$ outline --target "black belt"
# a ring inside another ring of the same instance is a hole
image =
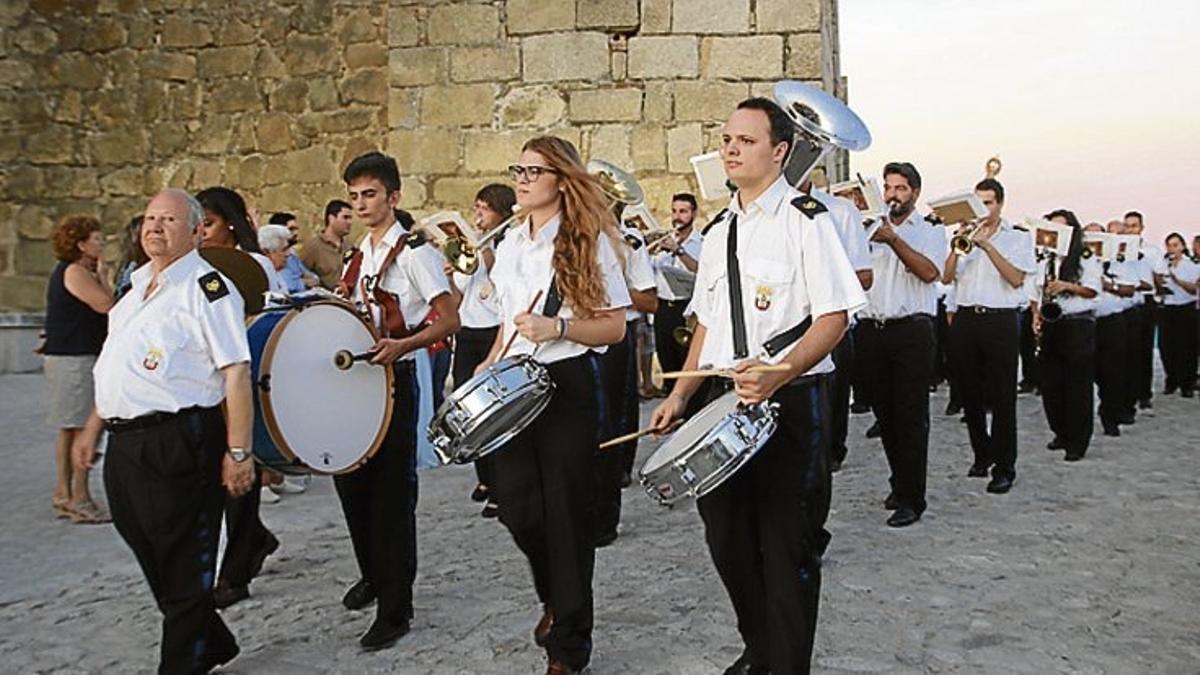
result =
[[[863,317],[859,319],[861,321],[876,328],[881,329],[887,326],[900,324],[920,320],[932,320],[932,316],[928,314],[920,313],[900,317],[879,319],[875,318]]]
[[[977,305],[958,306],[958,311],[964,313],[987,314],[1007,314],[1016,313],[1020,310],[1016,308],[995,308]]]
[[[684,299],[674,300],[659,298],[659,302],[661,305],[665,305],[672,308],[677,307],[686,307],[690,303],[690,299]]]
[[[171,422],[176,419],[217,409],[215,407],[209,408],[194,406],[174,412],[155,412],[128,419],[120,418],[111,418],[104,420],[104,426],[107,431],[114,434],[147,429]]]
[[[1064,315],[1059,319],[1064,321],[1075,320],[1083,320],[1094,321],[1096,317],[1094,310],[1083,311]]]

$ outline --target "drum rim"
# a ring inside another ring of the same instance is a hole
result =
[[[312,467],[300,460],[284,439],[275,417],[270,391],[259,389],[264,422],[270,435],[281,452],[290,460],[308,468],[310,472],[322,475],[341,475],[355,471],[372,458],[378,451],[387,433],[394,410],[394,373],[392,367],[385,367],[386,397],[384,421],[371,446],[359,461],[343,469],[335,471],[325,471]],[[373,339],[378,340],[379,335],[375,327],[349,304],[338,300],[323,299],[287,309],[285,315],[272,329],[262,352],[262,362],[259,368],[260,374],[269,371],[282,329],[300,312],[318,305],[334,305],[348,312],[368,329]],[[254,316],[255,320],[267,313],[264,312]]]
[[[712,400],[693,415],[681,426],[676,430],[646,458],[638,472],[639,476],[647,476],[646,467],[659,453],[669,448],[672,440],[690,427],[692,422],[699,422],[706,410],[730,396],[736,397],[735,393],[730,391]],[[723,415],[691,444],[672,455],[665,461],[650,471],[656,472],[669,467],[683,455],[688,453],[698,446],[704,444],[717,430],[725,425],[731,413],[737,411],[736,404],[734,410]]]

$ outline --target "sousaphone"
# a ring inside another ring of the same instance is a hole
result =
[[[861,151],[871,146],[871,134],[859,116],[837,98],[816,87],[796,81],[780,81],[774,87],[774,99],[798,128],[783,170],[790,185],[800,186],[815,167],[833,150]]]

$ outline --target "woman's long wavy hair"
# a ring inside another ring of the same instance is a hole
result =
[[[541,155],[550,167],[556,170],[561,190],[562,219],[554,244],[552,263],[559,291],[579,318],[591,318],[597,309],[606,307],[609,301],[598,259],[599,237],[602,233],[610,238],[614,252],[621,251],[618,244],[621,240],[616,221],[598,181],[587,172],[574,145],[561,138],[550,136],[535,137],[524,144],[522,151],[534,151]]]
[[[1073,212],[1066,209],[1059,209],[1045,215],[1045,220],[1051,220],[1056,217],[1063,217],[1072,230],[1071,239],[1067,255],[1060,261],[1057,278],[1070,282],[1078,282],[1081,276],[1081,258],[1084,250],[1083,231],[1081,224]]]

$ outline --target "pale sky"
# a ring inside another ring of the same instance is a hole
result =
[[[1008,192],[1005,214],[1013,221],[1062,207],[1074,210],[1083,222],[1106,221],[1134,208],[1143,212],[1155,244],[1174,229],[1189,239],[1200,231],[1200,83],[1200,0],[1146,0],[1138,3],[1089,0],[839,0],[842,73],[849,78],[849,103],[870,128],[875,142],[867,151],[851,154],[851,170],[874,176],[890,160],[911,160],[923,174],[922,201],[973,186],[983,175],[985,160],[998,153],[1004,165],[999,178]]]

